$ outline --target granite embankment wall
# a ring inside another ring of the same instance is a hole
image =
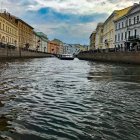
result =
[[[47,53],[37,52],[38,51],[24,50],[11,49],[7,48],[0,48],[0,59],[4,59],[19,58],[38,58],[47,57],[51,57],[52,55]]]
[[[99,61],[110,62],[125,63],[136,64],[140,64],[140,52],[135,52],[136,51],[132,52],[112,52],[96,53],[87,52],[83,53],[85,52],[78,54],[78,56],[77,57],[82,60],[86,60]]]

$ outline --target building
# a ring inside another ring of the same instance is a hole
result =
[[[11,14],[5,11],[1,13],[0,14],[0,42],[4,44],[10,45],[14,47],[18,47],[18,28],[17,23],[15,19],[15,18],[12,17]]]
[[[104,23],[103,34],[103,47],[104,49],[109,48],[113,48],[116,46],[114,45],[115,39],[115,27],[114,20],[116,20],[120,18],[121,17],[122,17],[128,13],[128,12],[131,8],[132,7],[127,7],[127,8],[120,10],[115,10],[107,19]]]
[[[128,13],[127,16],[127,43],[126,41],[127,47],[131,47],[132,50],[134,47],[138,47],[139,46],[140,48],[140,3],[138,4],[134,4],[134,5]]]
[[[75,46],[75,53],[74,54],[76,55],[81,52],[88,51],[88,47],[90,46],[85,45],[75,44],[74,48]]]
[[[71,52],[71,46],[68,44],[64,43],[63,46],[63,54],[70,54]]]
[[[47,52],[48,50],[47,46],[48,44],[48,39],[47,35],[41,32],[34,32],[33,43],[34,41],[33,45],[33,49],[41,52]]]
[[[53,41],[48,41],[48,53],[55,54],[59,54],[60,53],[60,49],[59,51],[61,44],[61,43],[55,40],[51,40]]]
[[[96,31],[93,31],[91,35],[90,36],[90,50],[94,50],[95,48],[95,43]]]
[[[124,49],[125,43],[127,40],[127,17],[125,16],[122,17],[114,21],[115,25],[115,48],[117,49],[118,48],[119,49],[123,47]]]
[[[64,52],[64,48],[63,44],[65,43],[60,43],[59,50],[59,54],[63,54]]]
[[[18,25],[18,37],[19,47],[22,48],[26,48],[26,49],[34,47],[33,46],[33,27],[32,27],[28,24],[22,20],[18,18],[16,18],[16,21]]]
[[[103,47],[103,23],[98,23],[96,30],[95,43],[95,49],[102,49]]]
[[[138,45],[140,45],[140,4],[134,4],[125,16],[122,17],[117,20],[114,21],[116,29],[115,32],[115,47],[118,49],[124,50],[130,48],[131,46],[131,49]]]

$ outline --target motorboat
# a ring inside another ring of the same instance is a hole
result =
[[[71,54],[60,54],[58,57],[59,59],[64,60],[74,60],[74,56]]]

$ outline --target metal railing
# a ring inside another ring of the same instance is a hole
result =
[[[81,52],[78,54],[86,54],[89,53],[87,54],[91,53],[90,54],[105,53],[111,52],[115,53],[122,52],[129,52],[140,51],[140,43],[138,44],[133,43],[135,44],[131,45],[127,45],[124,47],[109,48],[103,49],[98,49],[86,51]]]
[[[15,45],[10,43],[11,44],[4,42],[0,42],[0,48],[5,48],[12,49],[16,49],[16,46]]]
[[[133,35],[135,36],[130,36],[129,35],[128,40],[133,40],[140,39],[140,36],[139,35]]]

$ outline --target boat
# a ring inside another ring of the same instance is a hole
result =
[[[71,54],[62,54],[58,56],[59,59],[64,60],[74,60],[74,56]]]

